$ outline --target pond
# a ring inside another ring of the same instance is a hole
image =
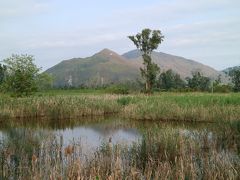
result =
[[[123,119],[116,117],[98,117],[100,118],[73,120],[30,120],[2,125],[0,132],[1,141],[0,148],[2,158],[1,165],[1,172],[4,178],[4,167],[8,170],[8,177],[17,177],[21,171],[18,167],[22,164],[26,164],[23,166],[33,166],[33,157],[38,158],[40,163],[45,163],[51,159],[55,163],[54,168],[58,167],[59,160],[62,168],[63,168],[69,163],[67,158],[69,150],[74,146],[74,154],[72,157],[72,161],[77,158],[80,158],[82,163],[88,166],[91,161],[97,162],[102,161],[101,157],[110,155],[104,154],[109,144],[113,147],[120,145],[124,153],[120,156],[127,165],[129,159],[134,159],[135,166],[139,165],[135,157],[141,158],[145,156],[151,156],[154,158],[168,159],[169,162],[172,161],[171,156],[178,156],[179,152],[184,151],[187,155],[189,150],[199,152],[192,157],[202,156],[204,152],[211,153],[212,146],[214,148],[213,152],[218,151],[219,154],[226,153],[224,156],[234,160],[234,162],[239,160],[238,152],[239,148],[237,143],[239,136],[230,132],[228,127],[217,124],[191,123],[183,123],[144,121],[138,121]],[[46,172],[52,168],[53,163],[45,164]],[[101,158],[96,160],[96,157],[99,158],[99,151]],[[148,160],[144,159],[143,165]],[[42,173],[41,178],[46,177]],[[162,153],[165,157],[159,156]],[[12,174],[13,170],[17,172]],[[61,171],[62,175],[65,174]],[[183,148],[180,146],[186,146]]]
[[[138,143],[142,139],[142,134],[153,127],[166,126],[172,127],[180,130],[187,136],[192,136],[198,132],[204,130],[204,125],[196,124],[186,124],[147,122],[149,121],[144,122],[125,120],[121,119],[117,117],[110,117],[106,118],[85,119],[79,120],[67,120],[67,122],[57,121],[41,123],[30,122],[29,124],[25,122],[19,125],[3,127],[0,132],[0,137],[3,142],[14,145],[18,145],[16,148],[20,149],[21,147],[27,145],[31,150],[31,144],[33,148],[37,148],[33,145],[44,143],[43,142],[50,138],[52,139],[54,138],[58,139],[62,141],[63,148],[68,146],[69,144],[76,143],[81,144],[82,156],[88,156],[94,153],[102,144],[107,144],[110,140],[113,145],[119,144],[123,145],[130,146],[134,143]]]

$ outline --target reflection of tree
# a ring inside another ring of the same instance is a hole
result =
[[[31,164],[32,157],[38,157],[41,144],[46,136],[46,132],[42,131],[36,131],[26,128],[11,128],[6,131],[3,132],[3,138],[1,142],[0,149],[1,154],[0,163],[1,179],[3,178],[3,174],[4,169],[8,169],[8,176],[14,177],[17,176],[20,171],[22,171],[23,165],[24,164],[29,167]]]

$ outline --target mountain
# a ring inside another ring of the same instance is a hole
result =
[[[182,57],[172,55],[160,52],[153,52],[152,54],[152,58],[155,63],[159,65],[161,71],[165,71],[169,69],[171,69],[177,73],[183,78],[185,78],[191,76],[193,71],[198,71],[202,72],[205,76],[212,78],[216,78],[220,74],[224,75],[224,74],[210,67],[197,62],[192,60],[186,59]],[[138,50],[134,50],[121,55],[132,62],[131,63],[138,67],[142,67],[142,61],[141,52]]]
[[[65,60],[54,66],[46,71],[48,73],[52,75],[54,79],[54,86],[62,87],[65,86],[79,86],[83,85],[88,86],[97,86],[101,85],[114,83],[118,83],[135,80],[140,77],[140,73],[139,69],[142,65],[142,60],[140,51],[136,50],[131,51],[124,54],[122,56],[108,49],[104,49],[90,57],[84,58],[74,58],[69,60]],[[195,61],[186,59],[182,57],[175,56],[159,52],[153,52],[152,57],[154,62],[158,64],[163,72],[164,71],[170,69],[180,74],[182,78],[187,78],[185,77],[191,76],[192,71],[200,70],[205,76],[213,78],[217,78],[219,74],[225,75],[223,72],[219,72],[208,66],[202,64]]]
[[[68,60],[63,61],[60,63],[47,70],[46,72],[52,75],[54,79],[54,86],[64,86],[68,85],[75,86],[79,86],[83,85],[88,86],[96,86],[118,82],[118,83],[136,79],[139,75],[138,68],[130,63],[130,62],[123,57],[112,51],[108,49],[105,49],[101,51],[90,57],[84,58],[75,58]]]
[[[230,67],[226,69],[225,68],[222,72],[226,74],[230,74],[228,73],[234,70],[240,70],[240,65],[238,66]]]

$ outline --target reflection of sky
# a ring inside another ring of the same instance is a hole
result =
[[[60,142],[60,135],[63,139],[63,144],[65,147],[72,143],[80,145],[80,149],[83,155],[89,156],[99,148],[103,144],[107,144],[110,137],[112,140],[112,144],[120,144],[123,146],[128,146],[135,142],[141,141],[141,133],[138,129],[138,125],[134,126],[128,123],[132,123],[125,120],[123,121],[113,118],[115,119],[108,119],[100,121],[83,124],[79,124],[72,127],[74,128],[67,128],[55,130],[50,129],[41,127],[37,128],[27,127],[21,127],[9,129],[3,129],[0,133],[0,138],[7,138],[11,135],[10,141],[16,140],[23,142],[36,139],[40,141],[51,140],[54,134],[55,136],[56,134],[58,142]],[[197,129],[189,127],[183,126],[175,126],[168,123],[166,127],[173,127],[176,131],[180,130],[183,135],[196,140],[200,135],[201,129],[203,132],[205,128],[197,126]],[[142,129],[150,129],[158,124],[152,122],[143,124],[140,122]],[[158,123],[162,127],[158,130],[165,130],[163,123]]]
[[[1,141],[4,137],[3,133],[4,132],[0,131],[0,139]]]
[[[102,145],[102,143],[108,143],[110,137],[111,139],[112,137],[112,143],[115,144],[131,145],[133,142],[137,142],[140,137],[140,134],[134,129],[115,129],[114,131],[110,129],[109,130],[103,129],[102,130],[98,128],[97,131],[95,128],[85,127],[77,127],[72,129],[58,130],[54,132],[58,135],[62,135],[64,143],[64,146],[66,146],[73,141],[82,143],[81,144],[81,146],[83,154],[87,154],[90,152],[92,152]]]

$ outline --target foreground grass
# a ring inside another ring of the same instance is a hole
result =
[[[140,95],[114,95],[102,94],[80,93],[72,92],[67,95],[68,91],[62,92],[52,95],[49,93],[38,96],[34,96],[26,98],[12,98],[8,96],[1,96],[0,103],[0,119],[15,118],[21,119],[22,118],[37,118],[41,117],[57,119],[72,118],[87,116],[97,116],[111,114],[118,114],[127,118],[149,120],[158,120],[193,121],[213,122],[218,121],[231,121],[240,120],[240,94],[219,94],[197,93],[163,93],[150,96]]]
[[[139,142],[127,147],[122,145],[118,145],[112,146],[111,142],[103,144],[97,150],[93,156],[83,156],[81,149],[82,145],[80,141],[64,146],[61,141],[61,137],[49,136],[45,137],[43,142],[34,141],[24,142],[24,146],[12,141],[3,141],[0,145],[0,175],[1,179],[111,179],[109,180],[118,179],[238,179],[240,170],[240,143],[239,139],[240,127],[239,121],[237,124],[229,124],[225,126],[219,126],[219,132],[214,132],[204,131],[188,133],[182,130],[163,126],[162,129],[159,127],[147,130]],[[32,144],[34,143],[35,147],[29,150],[27,143]],[[38,138],[38,136],[32,134],[32,137]]]
[[[164,120],[187,121],[201,121],[205,122],[224,121],[229,121],[240,120],[240,94],[215,94],[193,93],[181,94],[167,93],[165,94],[157,95],[146,97],[122,97],[122,101],[126,101],[128,105],[126,105],[123,111],[126,116],[134,119],[155,120]]]

